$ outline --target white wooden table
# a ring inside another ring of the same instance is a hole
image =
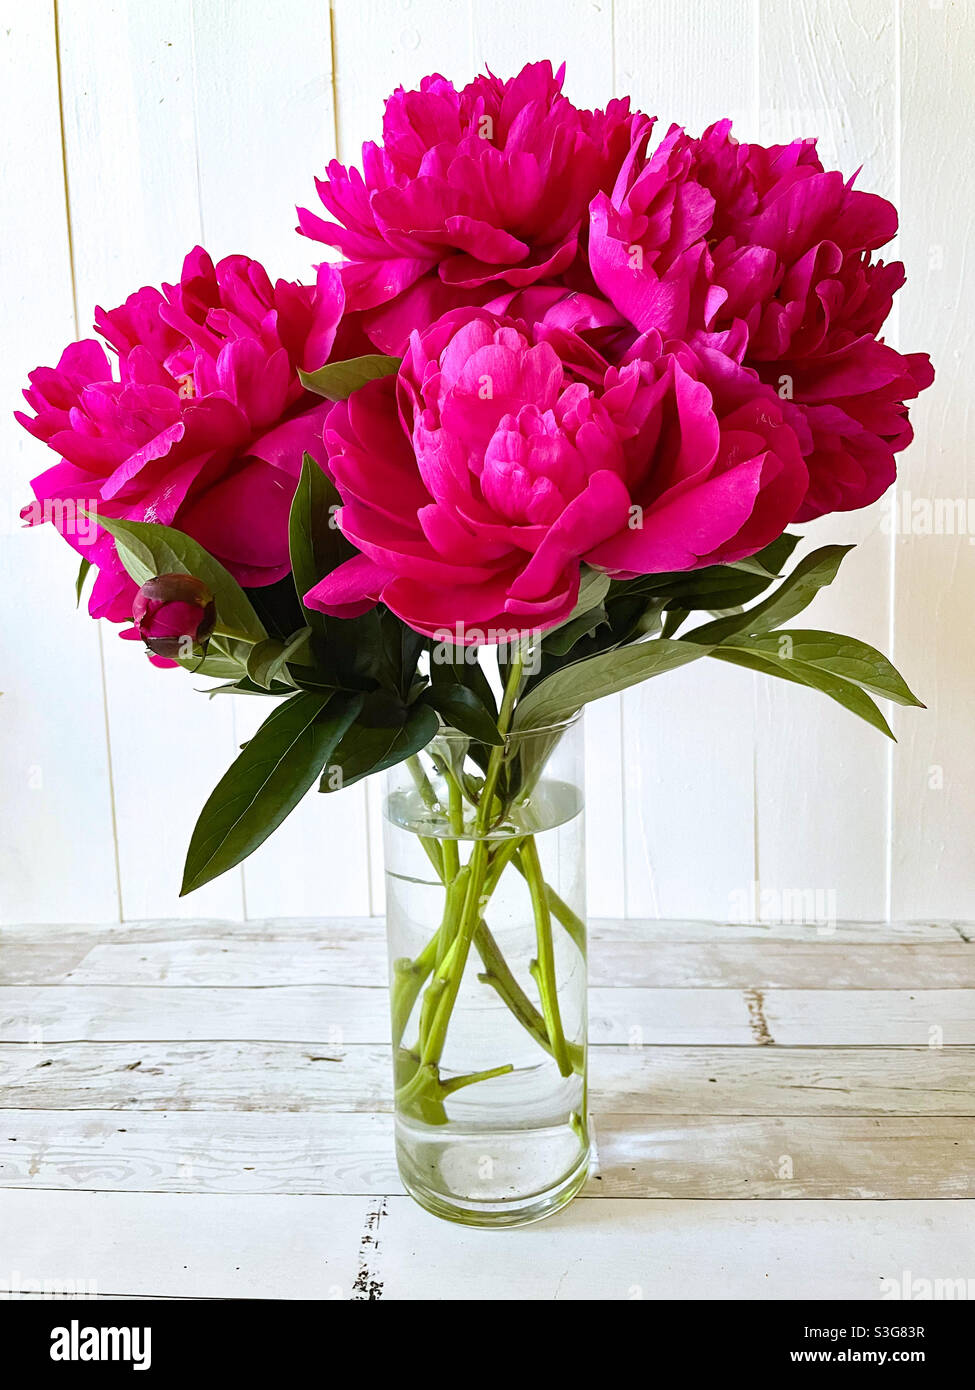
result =
[[[436,1221],[403,1196],[393,1157],[382,922],[381,921],[151,922],[103,927],[14,927],[0,933],[0,1290],[26,1293],[67,1284],[108,1297],[525,1298],[879,1298],[917,1278],[975,1281],[975,949],[969,930],[949,923],[838,927],[830,936],[811,928],[596,921],[591,949],[592,1088],[599,1165],[582,1196],[555,1218],[516,1232],[476,1232]]]

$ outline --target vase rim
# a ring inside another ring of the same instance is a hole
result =
[[[505,743],[510,744],[520,742],[538,736],[565,732],[580,723],[584,714],[584,706],[564,719],[523,729],[514,729],[505,736]],[[492,745],[447,725],[442,725],[436,737],[448,740],[463,741],[469,744],[482,744],[488,748]]]

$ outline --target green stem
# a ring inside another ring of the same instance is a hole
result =
[[[421,1008],[419,1023],[418,1043],[422,1061],[426,1041],[444,991],[443,970],[444,963],[456,939],[469,886],[470,870],[466,865],[446,887],[444,914],[436,940],[434,967],[435,977],[426,990]]]
[[[394,1049],[400,1045],[407,1024],[423,985],[435,966],[437,949],[442,929],[442,925],[415,959],[410,960],[407,956],[394,961],[392,977],[390,984],[392,1032]]]
[[[460,867],[458,842],[463,830],[463,796],[460,786],[446,767],[443,771],[447,781],[449,801],[449,821],[451,829],[451,838],[443,841],[442,848],[444,863],[445,877],[450,880],[457,876]]]
[[[531,895],[536,929],[537,957],[530,968],[538,986],[547,1032],[552,1044],[552,1054],[563,1077],[572,1073],[559,1009],[550,916],[544,881],[535,840],[531,837],[522,848],[522,856]]]
[[[491,1069],[462,1075],[440,1083],[440,1089],[446,1095],[482,1080],[486,1080],[512,1072],[515,1068],[509,1063]]]
[[[544,886],[546,898],[550,912],[559,921],[582,954],[586,955],[586,930],[584,922],[564,901],[546,881]],[[516,860],[517,868],[527,880],[528,876],[520,851]]]
[[[417,790],[428,809],[434,810],[437,804],[436,795],[416,754],[406,759],[406,764],[410,772]],[[444,867],[442,846],[436,838],[419,835],[418,839],[439,877],[444,879]]]
[[[495,792],[505,754],[505,742],[514,712],[514,707],[521,682],[524,657],[519,649],[509,668],[497,725],[502,742],[492,747],[475,823],[477,833],[482,836],[486,835],[491,825],[491,811]]]
[[[515,1018],[543,1049],[553,1056],[553,1051],[544,1019],[524,992],[511,971],[486,923],[482,920],[475,934],[474,942],[485,968],[478,976],[479,980],[493,988]],[[583,1064],[583,1047],[567,1041],[566,1048],[573,1070],[581,1073]]]
[[[461,984],[475,930],[480,922],[486,897],[485,890],[491,859],[489,843],[485,837],[490,824],[491,809],[505,751],[505,739],[510,725],[521,680],[523,659],[519,651],[509,670],[497,726],[503,742],[492,747],[482,793],[475,820],[475,842],[466,870],[467,876],[463,903],[458,921],[455,898],[446,905],[440,945],[449,937],[449,942],[442,954],[426,989],[421,1010],[419,1052],[420,1064],[415,1075],[399,1094],[401,1104],[417,1098],[437,1078],[448,1026]]]

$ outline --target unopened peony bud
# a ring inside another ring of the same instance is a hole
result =
[[[213,596],[205,584],[191,575],[174,573],[158,576],[142,584],[133,602],[133,620],[136,626],[122,635],[140,639],[155,656],[166,658],[189,655],[193,646],[203,644],[213,634],[216,618],[216,609]]]

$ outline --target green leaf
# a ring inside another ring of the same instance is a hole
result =
[[[580,639],[593,635],[597,628],[608,620],[604,603],[612,583],[609,575],[584,565],[581,574],[578,598],[573,610],[565,620],[546,631],[543,640],[544,651],[558,657],[566,656]]]
[[[750,646],[729,645],[714,646],[709,654],[713,657],[764,674],[774,676],[821,691],[851,712],[857,715],[893,740],[894,736],[880,710],[869,696],[857,686],[819,667],[790,658],[784,659],[768,651],[757,650]]]
[[[185,658],[178,657],[174,658],[182,668],[193,674],[226,680],[235,681],[244,675],[245,667],[243,662],[219,649],[212,641],[202,659],[198,655]]]
[[[356,724],[349,729],[332,755],[319,786],[320,792],[327,793],[342,790],[369,775],[390,767],[425,748],[439,730],[439,720],[435,711],[425,704],[416,704],[410,708],[405,723],[396,727],[372,727]]]
[[[422,697],[423,702],[437,711],[447,724],[479,742],[499,746],[504,742],[492,716],[472,690],[461,684],[438,684],[429,687]]]
[[[92,566],[90,560],[83,557],[81,560],[75,584],[76,602],[76,607],[80,606],[82,596],[85,583]]]
[[[412,629],[390,610],[380,605],[373,612],[378,616],[379,636],[379,662],[374,673],[383,685],[397,692],[404,703],[415,676],[420,655],[424,649],[426,639]]]
[[[223,684],[199,691],[211,698],[221,694],[233,694],[257,696],[289,696],[294,694],[294,687],[278,682],[272,682],[269,688],[263,687],[250,680],[246,676],[236,681],[229,681]]]
[[[253,643],[265,640],[268,634],[242,588],[226,569],[194,540],[177,530],[159,524],[107,518],[100,514],[91,517],[115,538],[118,555],[131,578],[140,586],[150,579],[168,573],[190,574],[202,581],[213,593],[217,612],[217,633]]]
[[[680,640],[684,642],[701,642],[707,644],[718,644],[737,637],[761,635],[777,627],[807,607],[820,589],[832,582],[845,555],[852,549],[853,545],[830,545],[815,551],[801,561],[796,568],[771,595],[753,608],[741,614],[718,619],[686,634]]]
[[[300,603],[312,587],[356,552],[335,524],[335,511],[341,504],[341,499],[334,485],[310,455],[305,453],[289,519],[289,536],[290,556],[295,587]],[[311,624],[318,628],[323,626],[324,615],[312,610],[305,610]]]
[[[298,694],[280,704],[251,739],[213,791],[196,824],[187,854],[181,897],[240,863],[276,829],[308,790],[355,719],[361,705],[361,697]]]
[[[397,374],[401,361],[400,357],[372,354],[328,364],[316,371],[310,372],[299,371],[299,378],[305,389],[333,401],[345,400],[355,391],[371,381]]]
[[[662,638],[669,639],[675,637],[680,628],[689,615],[687,610],[677,607],[670,607],[667,611],[662,630]]]
[[[603,602],[609,593],[612,582],[610,575],[583,565],[581,572],[579,590],[577,600],[570,614],[561,622],[546,630],[543,640],[546,650],[563,656],[580,636],[586,635],[598,624],[594,621],[590,630],[578,628],[579,621],[600,609],[605,617]],[[570,641],[568,646],[563,645],[566,629],[576,629],[577,636]],[[563,641],[556,638],[555,634],[563,634]]]
[[[780,629],[769,635],[748,640],[746,648],[783,659],[796,660],[857,685],[881,697],[901,705],[924,708],[889,660],[879,651],[860,640],[825,631]]]
[[[726,568],[746,574],[765,578],[771,580],[781,576],[781,571],[802,538],[786,532],[756,554],[725,566],[714,566],[710,569]]]
[[[802,537],[785,533],[761,551],[742,561],[708,566],[693,570],[641,576],[632,580],[614,582],[610,596],[641,593],[665,598],[688,610],[722,608],[747,603],[765,591],[782,570]]]
[[[514,724],[517,729],[534,728],[557,722],[570,716],[585,704],[623,690],[654,676],[679,667],[705,653],[703,648],[699,653],[686,641],[657,638],[576,662],[562,668],[536,685],[517,705]]]
[[[251,648],[246,664],[247,676],[257,685],[268,689],[289,660],[295,659],[300,662],[303,656],[307,656],[307,644],[311,629],[306,627],[301,629],[286,642],[275,639],[268,639]],[[286,671],[281,678],[286,685],[294,685]]]
[[[442,643],[431,643],[429,672],[432,685],[460,683],[470,689],[494,718],[497,712],[497,703],[489,681],[477,658],[477,649],[471,646]]]
[[[568,620],[552,631],[553,635],[546,634],[543,643],[545,653],[557,657],[567,656],[580,640],[594,636],[598,629],[609,621],[606,607],[601,602],[597,607],[590,609]]]

